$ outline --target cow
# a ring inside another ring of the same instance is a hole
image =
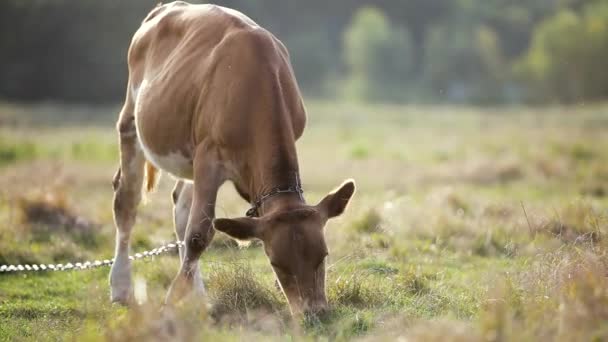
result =
[[[178,1],[156,7],[149,13],[133,36],[128,52],[128,81],[125,101],[117,121],[120,155],[120,165],[114,177],[113,217],[117,229],[115,257],[110,274],[111,301],[126,304],[131,300],[131,262],[129,258],[130,238],[138,206],[144,193],[153,189],[162,170],[177,179],[173,194],[175,234],[185,244],[180,254],[181,266],[168,291],[166,300],[168,304],[180,301],[187,295],[204,295],[204,287],[199,267],[199,257],[212,241],[216,229],[238,240],[259,239],[293,315],[324,311],[328,306],[325,290],[325,263],[328,251],[324,236],[324,227],[328,219],[342,214],[355,191],[355,182],[349,179],[315,205],[307,205],[303,196],[295,141],[302,136],[306,121],[306,112],[287,50],[280,40],[245,15],[233,9],[207,4],[195,5]],[[246,216],[238,218],[214,218],[218,187],[230,180],[241,197],[252,205]]]

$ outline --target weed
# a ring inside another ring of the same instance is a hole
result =
[[[429,277],[420,274],[410,267],[406,271],[401,273],[393,279],[393,286],[396,291],[403,292],[410,295],[420,295],[431,292],[430,291]]]
[[[260,310],[270,312],[277,312],[285,309],[285,304],[281,293],[263,284],[260,279],[256,277],[249,265],[242,263],[231,263],[223,265],[216,264],[212,267],[209,279],[208,286],[210,292],[213,305],[213,315],[219,318],[226,315],[234,314],[241,315],[251,311]]]
[[[386,303],[386,298],[383,294],[380,288],[375,286],[371,277],[360,272],[356,272],[351,274],[344,272],[335,280],[329,282],[328,297],[330,302],[340,305],[358,307],[370,307],[381,304]]]

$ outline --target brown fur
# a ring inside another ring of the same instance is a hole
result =
[[[327,251],[323,235],[323,227],[328,219],[342,213],[354,191],[354,182],[348,182],[315,206],[308,206],[298,194],[288,193],[269,198],[259,209],[260,218],[250,218],[214,220],[217,191],[226,180],[232,181],[242,198],[255,200],[273,188],[291,186],[297,181],[299,168],[295,142],[302,135],[306,121],[306,113],[285,46],[273,35],[239,12],[214,5],[191,5],[179,1],[157,7],[150,12],[134,36],[128,53],[129,79],[126,100],[117,125],[120,137],[121,163],[115,197],[114,213],[121,243],[127,244],[139,198],[132,190],[142,183],[142,170],[146,164],[146,189],[153,188],[157,167],[186,182],[177,185],[173,195],[175,204],[185,189],[191,198],[182,267],[167,296],[169,303],[179,299],[192,290],[199,257],[214,236],[215,228],[237,238],[258,238],[264,242],[265,249],[294,313],[325,308],[324,261]],[[129,268],[128,260],[113,269],[111,280],[120,280],[121,270]]]

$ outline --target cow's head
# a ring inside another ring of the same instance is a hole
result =
[[[317,313],[323,311],[327,308],[327,302],[325,290],[325,262],[328,251],[324,236],[324,227],[328,219],[341,215],[355,191],[355,183],[350,179],[325,197],[315,206],[305,206],[295,209],[276,213],[258,218],[214,219],[214,228],[240,240],[259,239],[263,242],[265,252],[271,264],[282,289],[288,300],[292,314],[297,315],[304,313]]]

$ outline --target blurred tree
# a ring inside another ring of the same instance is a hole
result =
[[[101,2],[90,0],[73,1],[65,0],[40,0],[23,2],[19,0],[6,0],[3,4],[0,39],[1,62],[0,67],[0,95],[27,101],[54,100],[85,102],[100,102],[117,101],[123,98],[127,74],[126,65],[126,53],[131,36],[149,9],[153,7],[150,1],[134,1],[126,4],[118,0],[109,0]]]
[[[413,65],[413,61],[410,35],[406,29],[399,27],[391,27],[387,18],[380,10],[370,7],[363,7],[355,15],[344,36],[345,57],[346,63],[349,68],[349,76],[346,82],[346,92],[349,97],[370,101],[403,101],[407,84]]]
[[[486,26],[475,26],[468,23],[457,22],[449,25],[433,27],[426,40],[424,74],[426,82],[430,90],[434,92],[436,96],[444,101],[463,102],[496,102],[502,87],[504,63],[501,49],[497,34],[490,28]]]
[[[295,0],[216,0],[220,4],[240,10],[271,31],[288,46],[299,82],[305,94],[313,96],[332,96],[344,93],[366,100],[377,101],[422,101],[501,102],[510,97],[508,89],[530,89],[538,102],[548,100],[570,102],[580,99],[606,99],[605,73],[599,72],[605,59],[606,41],[604,30],[606,0],[374,0],[299,1]],[[0,9],[0,98],[23,101],[116,102],[122,100],[127,74],[125,55],[132,35],[148,12],[159,0],[3,0]],[[511,86],[514,69],[519,81],[519,87]],[[364,7],[372,3],[376,8]]]
[[[599,100],[608,96],[608,73],[604,72],[608,58],[608,3],[604,1],[595,1],[585,6],[580,14],[568,9],[563,10],[552,17],[542,22],[535,31],[529,51],[515,66],[516,71],[523,81],[531,86],[537,100],[546,100],[570,103],[586,100]]]
[[[325,87],[325,81],[332,77],[332,74],[336,72],[337,68],[337,60],[336,55],[337,49],[332,49],[328,36],[319,30],[310,30],[292,34],[285,39],[285,43],[290,52],[290,56],[293,64],[298,82],[301,88],[309,95],[317,97],[327,97],[328,91]]]

